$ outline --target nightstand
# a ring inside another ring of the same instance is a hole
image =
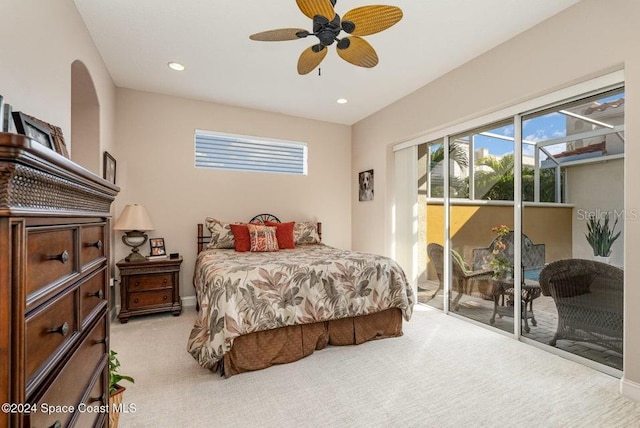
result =
[[[129,317],[139,315],[163,312],[172,312],[174,316],[178,316],[182,311],[182,307],[179,292],[179,277],[181,265],[183,258],[173,259],[151,260],[139,262],[128,262],[121,260],[115,265],[119,268],[120,276],[121,308],[118,317],[122,323],[126,323]]]

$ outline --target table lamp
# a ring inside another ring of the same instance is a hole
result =
[[[114,230],[123,231],[126,233],[122,236],[122,240],[125,245],[132,247],[132,252],[124,259],[128,262],[135,262],[144,261],[145,257],[139,253],[138,247],[143,245],[147,242],[148,237],[145,231],[149,231],[154,229],[147,211],[142,205],[134,204],[125,207],[119,218],[114,226]]]

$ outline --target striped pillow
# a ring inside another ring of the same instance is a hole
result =
[[[277,227],[251,224],[247,225],[249,232],[251,244],[250,252],[268,252],[279,251],[278,242],[276,236],[276,228]]]

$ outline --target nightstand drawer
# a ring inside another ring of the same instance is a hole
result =
[[[134,293],[130,293],[129,296],[128,307],[131,309],[160,305],[172,305],[172,289],[168,289],[166,290]]]
[[[27,276],[26,280],[27,284],[26,289],[27,297],[50,284],[68,277],[74,273],[76,264],[75,240],[77,228],[66,228],[67,229],[40,230],[36,229],[28,230],[27,243],[27,251],[28,257],[26,270]]]
[[[77,297],[78,289],[76,288],[64,294],[41,310],[28,317],[26,321],[26,378],[29,382],[44,364],[52,360],[56,359],[55,352],[59,349],[73,341],[78,331],[77,318]]]
[[[84,325],[88,320],[89,315],[101,305],[107,303],[106,274],[106,266],[89,278],[81,285],[80,292],[80,303],[81,325]]]
[[[80,233],[81,236],[80,240],[81,254],[81,266],[83,267],[98,259],[105,257],[104,228],[104,224],[99,225],[83,226]]]
[[[134,292],[148,290],[155,290],[169,287],[173,287],[173,275],[169,273],[165,274],[153,274],[142,276],[131,276],[129,284],[129,291]]]

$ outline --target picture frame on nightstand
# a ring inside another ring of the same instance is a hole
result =
[[[150,255],[151,257],[158,256],[165,256],[167,255],[163,238],[151,238],[150,240],[149,238],[150,248]]]

